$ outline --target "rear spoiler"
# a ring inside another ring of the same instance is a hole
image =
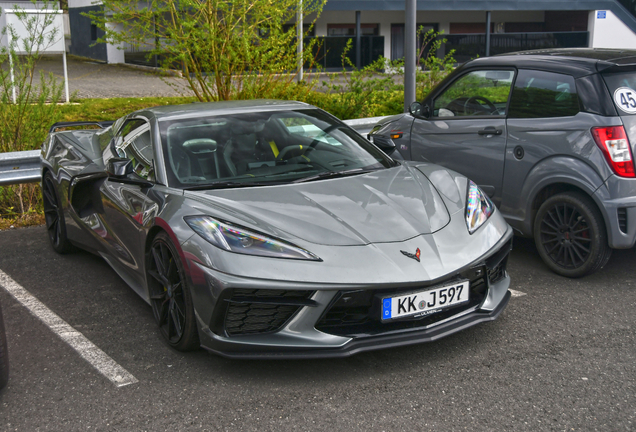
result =
[[[55,132],[59,129],[67,127],[82,126],[87,126],[96,125],[103,129],[108,127],[112,125],[115,121],[107,121],[95,122],[89,121],[87,122],[58,122],[52,125],[49,130],[49,134]]]
[[[612,73],[615,72],[631,72],[636,71],[636,57],[631,57],[627,58],[621,59],[620,63],[618,62],[614,63],[602,62],[597,62],[597,70],[600,72]]]

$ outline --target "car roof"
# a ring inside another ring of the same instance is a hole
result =
[[[138,114],[150,115],[160,120],[164,120],[170,118],[185,118],[197,116],[220,115],[254,111],[285,110],[303,108],[315,108],[303,102],[261,99],[262,100],[245,100],[231,101],[209,102],[197,102],[188,104],[159,106],[138,111]]]
[[[519,68],[541,70],[569,74],[575,77],[581,77],[609,69],[618,69],[625,67],[636,68],[636,50],[576,48],[569,48],[567,49],[551,49],[516,52],[481,58],[476,59],[466,63],[465,67],[485,66],[496,67],[514,66]]]

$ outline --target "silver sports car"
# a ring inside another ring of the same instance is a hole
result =
[[[100,255],[153,309],[159,328],[169,345],[181,351],[202,347],[228,357],[339,357],[363,351],[431,341],[482,322],[495,319],[507,305],[510,295],[506,264],[513,233],[486,195],[472,181],[454,172],[432,164],[395,161],[332,115],[304,103],[265,100],[167,106],[138,111],[116,121],[78,130],[86,123],[57,123],[42,147],[42,187],[47,229],[53,249],[62,254],[78,247]]]

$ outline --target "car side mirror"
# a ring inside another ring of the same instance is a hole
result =
[[[116,179],[120,179],[125,178],[130,174],[134,173],[132,162],[130,159],[122,158],[112,158],[108,161],[106,170],[109,177]]]
[[[426,119],[430,117],[430,110],[428,105],[422,105],[421,103],[417,102],[413,102],[409,107],[409,111],[412,116],[416,118]]]
[[[110,180],[121,183],[137,185],[143,188],[152,187],[153,183],[146,180],[135,173],[132,160],[124,158],[111,158],[107,164],[106,171]]]

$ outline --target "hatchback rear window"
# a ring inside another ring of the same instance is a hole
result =
[[[610,73],[602,75],[609,90],[613,101],[620,115],[632,115],[636,114],[636,72],[622,72],[620,73]]]

